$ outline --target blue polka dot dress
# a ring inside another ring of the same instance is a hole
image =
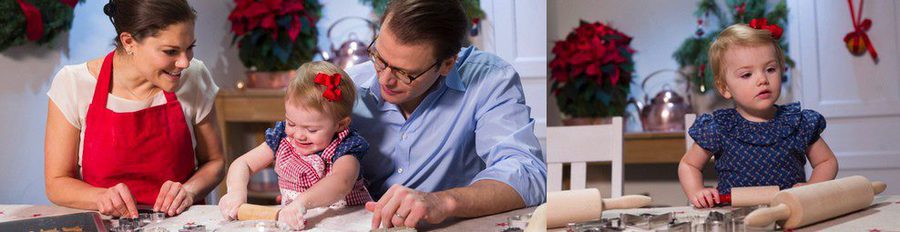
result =
[[[804,166],[807,161],[807,151],[810,145],[817,141],[827,125],[824,117],[816,111],[802,109],[799,102],[785,105],[776,105],[777,109],[775,116],[770,122],[752,122],[745,119],[734,109],[723,109],[698,117],[693,126],[689,130],[689,134],[699,146],[708,151],[715,157],[715,168],[719,177],[717,189],[722,194],[730,193],[732,187],[777,185],[782,189],[790,188],[797,183],[806,181]]]

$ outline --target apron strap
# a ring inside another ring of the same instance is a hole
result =
[[[92,107],[106,108],[108,97],[108,95],[110,92],[113,67],[113,59],[115,51],[111,52],[105,57],[99,73],[97,85],[96,85],[92,101],[91,106]]]

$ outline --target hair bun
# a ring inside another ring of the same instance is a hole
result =
[[[114,17],[114,16],[116,9],[116,4],[111,0],[110,1],[110,2],[106,4],[103,8],[103,13],[110,17]]]

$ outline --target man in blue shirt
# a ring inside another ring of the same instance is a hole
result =
[[[462,48],[468,22],[459,1],[435,0],[393,0],[388,6],[381,21],[381,33],[368,48],[372,61],[354,66],[348,72],[357,84],[360,98],[354,110],[353,124],[372,146],[361,161],[362,173],[369,183],[368,189],[379,202],[366,204],[366,208],[374,213],[372,228],[400,226],[415,227],[419,221],[438,223],[449,217],[477,217],[540,204],[546,199],[546,165],[534,132],[534,121],[530,117],[530,108],[526,105],[519,76],[511,65],[494,55],[478,51],[472,47]]]

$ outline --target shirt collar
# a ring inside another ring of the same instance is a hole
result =
[[[462,65],[475,49],[473,46],[469,46],[462,49],[458,55],[458,58],[454,66],[445,78],[439,78],[439,81],[443,81],[445,85],[451,89],[459,91],[465,91],[467,87],[461,79],[461,75],[459,71]],[[373,71],[373,75],[364,83],[360,86],[364,89],[366,89],[369,95],[373,96],[376,101],[384,108],[383,99],[381,96],[380,85],[378,79],[378,75],[374,68],[373,64],[370,62],[366,62],[359,65],[368,65],[372,67]]]

